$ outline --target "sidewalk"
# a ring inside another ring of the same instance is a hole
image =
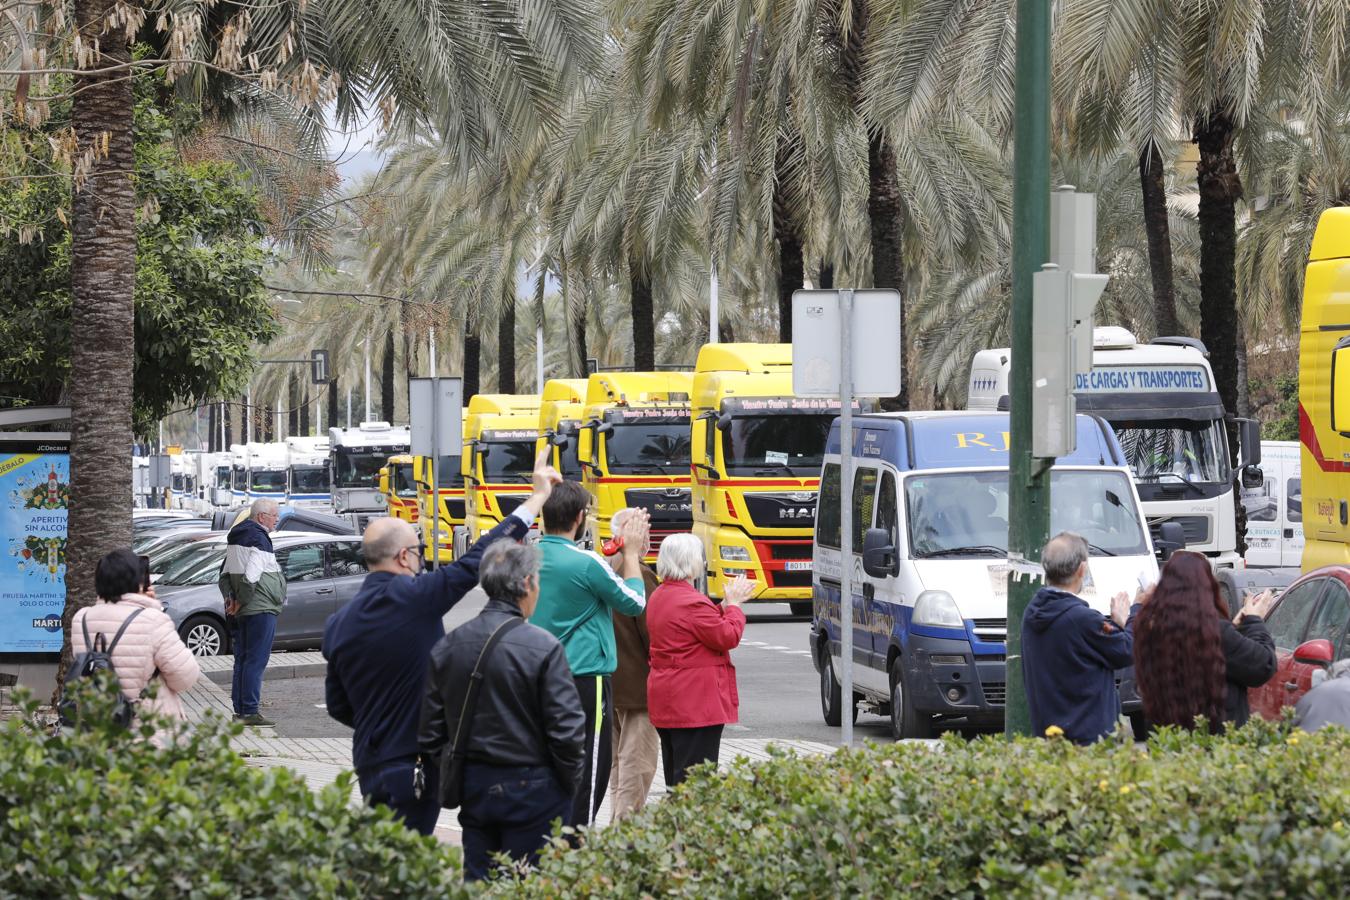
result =
[[[287,767],[301,775],[312,789],[317,790],[334,783],[341,772],[351,768],[351,746],[348,738],[288,738],[276,736],[273,729],[249,729],[233,741],[233,747],[252,765],[262,768]],[[204,677],[183,698],[189,720],[200,721],[210,709],[227,720],[232,716],[228,687],[232,656],[199,658]],[[740,756],[756,762],[770,759],[769,745],[807,755],[834,752],[834,745],[818,742],[731,738],[722,740],[719,767],[726,768]],[[324,662],[320,653],[275,653],[269,662],[265,678],[269,680],[310,676],[322,673]],[[436,836],[442,841],[456,845],[461,844],[461,833],[456,812],[443,811],[437,823]],[[662,773],[658,770],[649,794],[649,801],[661,799],[666,789]],[[608,824],[610,820],[610,803],[607,795],[597,818],[598,823]],[[352,794],[352,803],[362,802],[355,785]]]

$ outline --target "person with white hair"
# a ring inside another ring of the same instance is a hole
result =
[[[718,759],[723,727],[737,722],[739,701],[730,651],[739,645],[747,622],[740,605],[753,593],[753,583],[740,576],[727,587],[725,609],[693,586],[706,569],[702,540],[690,533],[667,536],[660,546],[656,570],[663,583],[653,592],[648,610],[648,629],[650,636],[650,673],[648,679],[648,714],[659,735],[664,776],[668,790],[683,782],[690,767]]]
[[[1313,681],[1314,687],[1299,700],[1295,708],[1295,725],[1306,731],[1313,732],[1330,725],[1350,729],[1350,660],[1340,660],[1332,664],[1324,679],[1320,680],[1315,676],[1322,673],[1315,671]]]
[[[269,727],[276,724],[260,714],[262,680],[274,640],[277,618],[285,602],[286,586],[270,537],[279,520],[278,504],[272,500],[259,498],[252,505],[249,517],[232,528],[227,537],[226,554],[218,584],[223,597],[227,617],[232,621],[231,638],[234,660],[231,696],[235,719],[247,725]]]

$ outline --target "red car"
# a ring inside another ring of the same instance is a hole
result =
[[[1267,626],[1277,647],[1277,674],[1266,684],[1248,691],[1251,711],[1268,719],[1280,719],[1283,706],[1294,706],[1301,697],[1310,690],[1313,671],[1350,656],[1350,636],[1346,633],[1350,620],[1350,566],[1329,566],[1302,576],[1281,595],[1267,617]]]

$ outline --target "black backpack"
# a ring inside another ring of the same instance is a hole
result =
[[[75,657],[65,676],[63,698],[59,705],[60,722],[64,726],[75,726],[79,718],[77,704],[71,693],[81,682],[102,676],[104,688],[115,692],[116,700],[113,708],[112,723],[128,728],[132,725],[135,714],[135,704],[127,699],[121,690],[112,656],[116,646],[130,624],[143,610],[138,607],[121,624],[110,643],[100,631],[91,641],[87,622],[87,613],[81,622],[86,650]]]

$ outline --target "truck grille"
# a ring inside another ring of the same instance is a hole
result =
[[[446,499],[442,501],[445,516],[454,520],[464,519],[466,515],[466,506],[464,498],[456,498],[454,499]],[[515,507],[514,506],[504,509],[505,514]]]
[[[986,702],[993,706],[1004,706],[1006,702],[1006,682],[982,682],[981,685]]]
[[[1210,542],[1210,518],[1206,516],[1185,516],[1163,517],[1156,519],[1150,519],[1148,524],[1153,541],[1161,541],[1161,524],[1165,522],[1175,522],[1181,525],[1187,545],[1204,544]]]
[[[808,560],[812,558],[812,545],[810,540],[791,542],[766,542],[769,549],[769,558],[773,560]]]
[[[625,501],[629,507],[645,509],[649,513],[653,527],[652,532],[654,539],[658,532],[671,533],[691,530],[693,519],[691,494],[688,488],[673,487],[653,489],[631,489],[625,491]]]
[[[497,502],[501,513],[503,517],[507,516],[525,501],[528,497],[520,495],[497,495]]]
[[[743,498],[750,517],[755,526],[762,528],[813,528],[815,524],[816,504],[816,491],[810,490],[790,493],[744,493]]]
[[[1001,642],[1006,640],[1007,618],[978,618],[972,620],[972,629],[976,637],[983,641]]]
[[[770,586],[778,588],[808,588],[812,586],[812,571],[795,571],[789,572],[772,570],[766,573]]]

